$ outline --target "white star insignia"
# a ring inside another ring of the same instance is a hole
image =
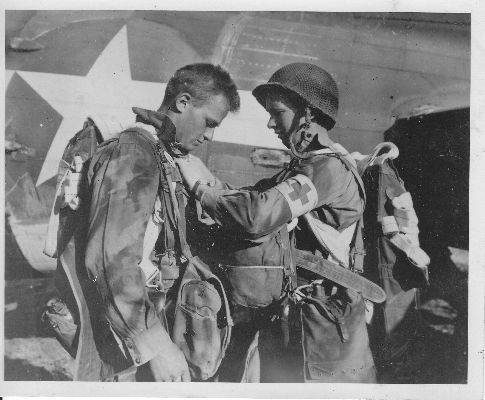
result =
[[[134,121],[134,114],[130,108],[134,106],[157,110],[162,101],[166,84],[133,80],[131,74],[128,49],[127,30],[125,25],[114,37],[102,52],[86,76],[79,76],[38,72],[19,71],[6,71],[6,86],[10,81],[12,75],[16,72],[53,108],[63,117],[61,124],[47,153],[36,183],[39,186],[57,174],[58,165],[68,141],[82,128],[84,122],[88,116],[102,114],[115,118],[124,124]],[[267,114],[248,91],[239,91],[241,98],[241,112],[228,115],[221,128],[216,130],[214,140],[223,142],[273,148],[285,148],[275,135],[265,129]]]
[[[29,85],[64,118],[52,142],[36,182],[37,186],[56,175],[59,161],[68,142],[76,132],[80,130],[87,116],[104,114],[118,118],[120,122],[129,122],[134,121],[134,113],[130,110],[132,106],[151,108],[157,109],[163,99],[165,84],[132,80],[128,53],[127,30],[125,25],[114,37],[100,55],[86,76],[78,76],[37,72],[17,71],[6,71],[7,84],[13,73],[17,72]]]

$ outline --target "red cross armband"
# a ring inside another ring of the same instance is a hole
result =
[[[276,186],[275,187],[285,198],[291,211],[292,218],[296,218],[307,213],[316,207],[318,200],[318,196],[316,188],[310,179],[304,175],[299,174],[284,181]]]

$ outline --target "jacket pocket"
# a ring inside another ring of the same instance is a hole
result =
[[[225,266],[224,268],[227,279],[231,287],[229,291],[232,302],[236,304],[248,307],[265,307],[269,305],[274,301],[280,299],[282,292],[284,270],[283,266]]]
[[[181,289],[179,303],[176,310],[173,334],[174,342],[181,348],[185,355],[193,378],[206,380],[215,374],[220,363],[221,358],[221,332],[217,325],[217,314],[221,307],[221,299],[216,289],[207,281],[194,280],[185,283]]]

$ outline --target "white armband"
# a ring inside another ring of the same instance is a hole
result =
[[[291,211],[292,218],[296,218],[307,213],[315,208],[318,202],[318,194],[314,185],[310,179],[302,174],[299,174],[282,182],[275,187],[285,198]]]

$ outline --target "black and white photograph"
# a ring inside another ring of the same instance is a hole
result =
[[[478,26],[485,23],[475,1],[466,6],[434,1],[432,7],[386,2],[379,8],[350,2],[347,7],[314,2],[285,6],[272,1],[265,6],[207,4],[79,2],[73,10],[58,2],[6,2],[4,10],[5,66],[4,129],[4,264],[2,286],[2,395],[300,398],[443,398],[478,399],[483,397],[483,278],[485,233],[481,194],[483,174],[483,75],[477,62],[485,56]]]

